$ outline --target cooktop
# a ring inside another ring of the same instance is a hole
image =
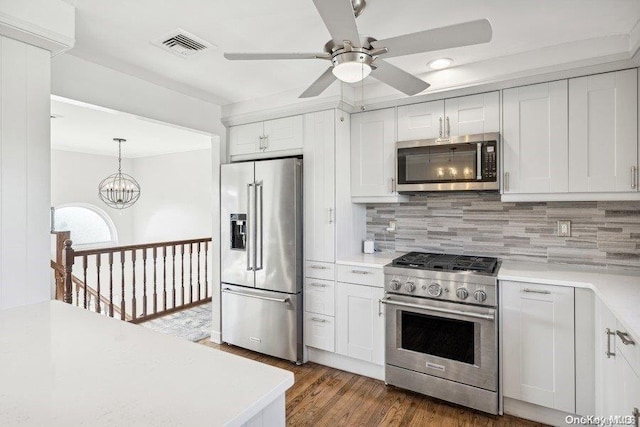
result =
[[[398,267],[403,267],[414,268],[438,271],[457,272],[463,271],[493,274],[497,267],[499,262],[497,258],[491,257],[487,257],[460,255],[456,255],[416,252],[411,252],[393,260],[392,265]]]

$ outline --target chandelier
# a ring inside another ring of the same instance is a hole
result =
[[[109,206],[116,209],[124,209],[133,205],[140,198],[140,187],[136,180],[131,176],[121,172],[121,146],[122,142],[126,142],[126,139],[118,138],[114,138],[114,141],[118,142],[118,172],[108,176],[101,181],[99,185],[99,196],[102,201]]]

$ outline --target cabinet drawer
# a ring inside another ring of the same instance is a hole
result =
[[[640,376],[640,342],[637,337],[633,336],[627,332],[627,329],[618,321],[616,321],[616,335],[615,340],[617,349],[626,359],[633,370]],[[626,340],[627,344],[622,339]]]
[[[333,316],[335,312],[334,305],[334,292],[335,290],[334,281],[310,278],[305,278],[304,289],[304,304],[306,312],[319,314]]]
[[[305,277],[329,280],[335,280],[335,265],[332,263],[309,261],[305,261]]]
[[[363,267],[355,265],[337,265],[337,280],[341,282],[360,284],[378,287],[384,287],[384,274],[382,268]]]
[[[331,352],[335,351],[335,337],[334,319],[333,317],[310,313],[305,313],[304,318],[304,341],[305,345]]]

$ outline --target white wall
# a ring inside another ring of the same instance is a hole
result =
[[[193,151],[122,160],[123,171],[132,175],[141,186],[141,196],[138,202],[129,208],[121,210],[110,208],[98,198],[97,184],[104,178],[117,170],[117,157],[56,150],[51,151],[51,202],[53,206],[74,203],[88,203],[104,210],[113,221],[118,232],[118,245],[137,244],[212,236],[212,220],[213,198],[211,149]]]
[[[50,100],[50,53],[46,51],[0,35],[0,287],[0,309],[30,304],[50,300],[49,233],[49,214],[50,124],[49,120]]]
[[[138,180],[142,190],[142,196],[133,207],[133,230],[134,240],[138,243],[188,239],[212,236],[212,201],[213,197],[211,149],[186,152],[139,158],[133,160],[134,177]]]
[[[51,150],[51,204],[55,207],[65,204],[78,203],[87,203],[98,207],[105,211],[113,221],[118,233],[118,244],[134,244],[133,226],[134,222],[134,213],[129,209],[119,210],[108,207],[98,198],[98,184],[103,178],[117,171],[117,157],[55,150]],[[122,162],[123,172],[135,175],[133,160],[124,158]]]

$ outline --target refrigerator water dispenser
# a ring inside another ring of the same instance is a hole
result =
[[[231,229],[231,249],[240,250],[246,250],[246,214],[239,214],[235,213],[231,215],[230,223]]]

